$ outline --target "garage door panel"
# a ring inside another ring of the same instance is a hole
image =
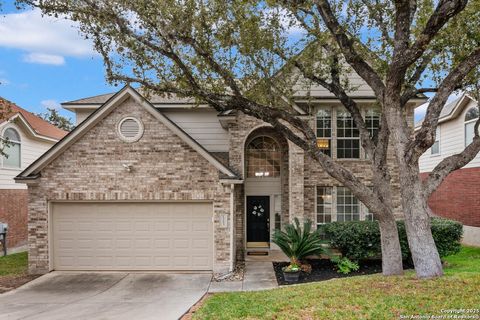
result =
[[[53,245],[53,262],[55,270],[213,270],[213,242],[212,205],[208,203],[56,203],[52,205]]]

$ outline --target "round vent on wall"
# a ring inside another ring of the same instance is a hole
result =
[[[120,138],[124,141],[129,142],[133,142],[137,141],[142,137],[144,129],[141,121],[132,117],[128,117],[121,120],[118,125],[118,133]]]

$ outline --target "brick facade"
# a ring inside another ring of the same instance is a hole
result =
[[[479,195],[480,185],[480,168],[465,168],[455,171],[449,175],[435,192],[431,196],[429,200],[429,205],[433,212],[439,216],[459,221],[468,226],[480,227],[480,199]],[[422,178],[428,177],[428,173],[422,173]]]
[[[48,231],[49,201],[132,201],[145,200],[149,201],[180,200],[208,200],[213,202],[214,210],[214,271],[221,273],[227,272],[230,264],[230,233],[228,227],[220,225],[220,215],[230,215],[230,186],[219,183],[219,171],[141,106],[129,99],[115,109],[43,170],[37,184],[29,186],[29,220],[28,224],[29,250],[29,272],[34,273],[45,273],[49,271]],[[145,129],[143,136],[137,143],[124,143],[117,135],[116,127],[120,120],[127,116],[133,116],[142,121]],[[124,169],[124,162],[132,165],[131,173]]]
[[[2,189],[0,192],[0,222],[4,223],[8,223],[7,244],[7,248],[12,248],[24,245],[27,243],[27,218],[28,196],[27,190],[21,189]]]
[[[28,226],[29,248],[29,270],[33,273],[49,272],[48,231],[49,201],[121,201],[208,200],[214,203],[214,237],[215,241],[214,268],[216,272],[226,272],[234,259],[244,259],[246,246],[245,231],[245,184],[236,184],[233,190],[233,200],[234,220],[228,222],[227,226],[220,224],[220,215],[230,216],[232,186],[221,184],[219,177],[219,171],[210,163],[131,98],[114,110],[46,167],[42,170],[36,184],[29,185],[29,222]],[[244,170],[245,162],[244,154],[247,141],[255,136],[266,135],[272,136],[279,144],[282,151],[280,189],[282,213],[281,218],[283,226],[295,216],[303,220],[307,218],[315,222],[315,186],[339,186],[338,182],[332,178],[312,159],[299,148],[276,133],[268,124],[238,112],[235,120],[228,124],[229,138],[229,167],[239,174],[240,178],[245,180]],[[126,116],[133,116],[141,120],[145,128],[144,135],[137,143],[124,143],[117,135],[117,123]],[[342,160],[343,165],[367,184],[371,183],[372,176],[369,162],[364,160]],[[400,215],[400,201],[398,189],[398,174],[394,157],[390,150],[389,159],[393,184],[394,203],[397,208],[396,213]],[[234,255],[230,258],[230,226],[232,226]],[[131,172],[125,171],[124,162],[133,166]],[[314,116],[309,119],[313,126]]]

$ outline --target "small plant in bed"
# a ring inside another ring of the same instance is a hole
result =
[[[293,224],[286,225],[284,231],[280,230],[276,230],[273,236],[273,241],[284,253],[290,260],[290,263],[282,268],[283,275],[285,280],[291,282],[297,282],[302,270],[311,270],[311,266],[305,262],[305,258],[309,256],[321,255],[324,251],[320,235],[318,230],[312,230],[312,223],[310,220],[306,220],[302,226],[296,217]]]
[[[338,256],[332,256],[330,260],[336,265],[337,271],[338,273],[345,274],[345,275],[350,273],[353,271],[358,271],[360,267],[359,264],[345,257],[342,258]]]

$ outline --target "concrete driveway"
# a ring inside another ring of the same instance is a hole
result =
[[[113,319],[117,320],[128,319],[177,319],[181,316],[207,292],[211,279],[211,274],[181,274],[147,273],[79,273],[53,272],[39,278],[16,290],[0,295],[0,319],[47,319],[51,320],[58,319]]]

